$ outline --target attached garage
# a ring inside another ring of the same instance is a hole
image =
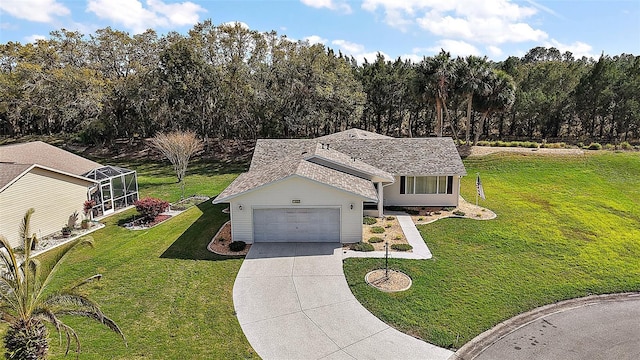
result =
[[[340,208],[304,208],[293,207],[289,208],[275,208],[253,209],[253,226],[254,232],[253,236],[254,242],[340,242]]]

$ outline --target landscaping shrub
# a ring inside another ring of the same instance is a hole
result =
[[[620,148],[624,150],[632,150],[633,148],[633,147],[629,142],[625,141],[625,142],[620,143]]]
[[[606,145],[605,143],[604,149],[608,150],[612,150],[616,149],[615,145],[607,143]]]
[[[373,233],[380,234],[385,232],[385,229],[383,227],[379,226],[374,226],[370,228],[371,233]]]
[[[229,249],[232,251],[236,252],[244,250],[246,246],[246,243],[243,241],[234,241],[229,244]]]
[[[167,210],[169,206],[169,203],[163,200],[155,198],[147,197],[134,202],[136,209],[142,216],[148,220],[152,220],[155,218],[161,213]]]
[[[460,216],[465,216],[465,212],[458,210],[457,210],[453,212],[453,215]]]
[[[407,214],[411,215],[416,216],[414,215],[419,215],[419,210],[411,209],[406,209],[404,210]]]
[[[368,242],[371,243],[378,243],[383,242],[383,239],[379,237],[373,237],[369,238]]]
[[[386,223],[385,228],[390,228],[393,226],[391,224],[387,224]]]
[[[591,143],[588,147],[588,150],[600,150],[602,149],[602,145],[596,142],[595,143]]]
[[[455,209],[455,207],[443,207],[442,210],[445,211],[451,211]]]
[[[378,220],[372,217],[366,216],[364,217],[363,218],[363,224],[367,225],[371,225],[376,224],[377,221]]]
[[[392,243],[391,248],[398,251],[407,251],[412,250],[413,247],[411,245],[403,243],[399,244],[393,244]]]
[[[395,219],[395,217],[393,216],[389,216],[385,218],[390,221],[396,220]]]
[[[373,251],[374,249],[373,245],[372,245],[368,243],[358,242],[360,243],[355,243],[350,245],[350,249],[354,251],[359,251],[366,252]]]

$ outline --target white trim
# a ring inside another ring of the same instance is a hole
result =
[[[358,196],[362,198],[366,201],[372,201],[376,202],[379,200],[374,198],[369,198],[361,194],[339,188],[329,184],[309,178],[309,177],[298,175],[300,174],[293,174],[274,181],[270,182],[264,184],[244,191],[236,194],[225,197],[219,200],[217,196],[212,202],[213,204],[226,203],[230,200],[235,198],[255,191],[267,186],[275,184],[295,177],[303,179],[319,184],[350,194]]]

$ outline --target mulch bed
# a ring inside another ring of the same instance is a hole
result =
[[[157,225],[167,220],[172,217],[169,215],[157,215],[153,220],[149,222],[144,219],[137,219],[126,223],[121,226],[131,230],[138,230],[147,229]]]
[[[407,275],[401,272],[393,270],[388,270],[388,278],[385,274],[385,269],[377,269],[366,274],[365,281],[370,285],[382,291],[389,292],[395,292],[407,290],[411,287],[412,283],[411,278]]]
[[[244,250],[236,252],[230,250],[228,245],[232,242],[231,229],[231,223],[227,221],[214,237],[208,246],[209,250],[219,255],[238,256],[245,256],[248,252],[251,246],[250,244],[247,244]]]

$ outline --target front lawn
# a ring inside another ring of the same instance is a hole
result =
[[[233,283],[242,262],[242,258],[230,259],[221,257],[207,251],[206,246],[220,226],[229,218],[221,212],[225,205],[214,205],[207,201],[149,230],[137,231],[128,230],[116,225],[119,220],[131,216],[135,210],[129,210],[106,219],[107,227],[92,234],[96,245],[94,249],[84,248],[72,254],[62,265],[52,286],[70,284],[97,273],[103,274],[103,279],[86,287],[88,294],[101,305],[105,313],[118,323],[128,340],[128,347],[112,332],[92,321],[75,318],[64,318],[66,322],[78,331],[82,346],[81,359],[244,359],[257,357],[245,337],[235,317],[232,298]],[[152,164],[122,164],[138,170],[141,196],[155,196],[174,202],[180,197],[180,191],[168,165]],[[213,171],[207,174],[205,164],[198,164],[187,178],[187,194],[217,195],[238,174]],[[53,359],[74,358],[73,354],[68,357],[63,356],[64,348],[58,344],[57,334],[50,328]],[[42,257],[43,262],[50,254]]]
[[[477,335],[504,320],[524,311],[561,300],[595,294],[640,290],[640,153],[603,153],[576,157],[553,157],[510,155],[496,155],[464,160],[469,175],[463,178],[462,194],[470,202],[475,201],[475,173],[480,171],[487,199],[480,203],[499,214],[496,220],[447,219],[418,227],[435,257],[429,261],[395,260],[390,263],[413,278],[413,287],[406,292],[390,294],[380,292],[365,284],[364,277],[367,272],[384,264],[381,259],[347,259],[344,266],[349,285],[360,302],[382,320],[403,331],[444,347],[458,348]]]

